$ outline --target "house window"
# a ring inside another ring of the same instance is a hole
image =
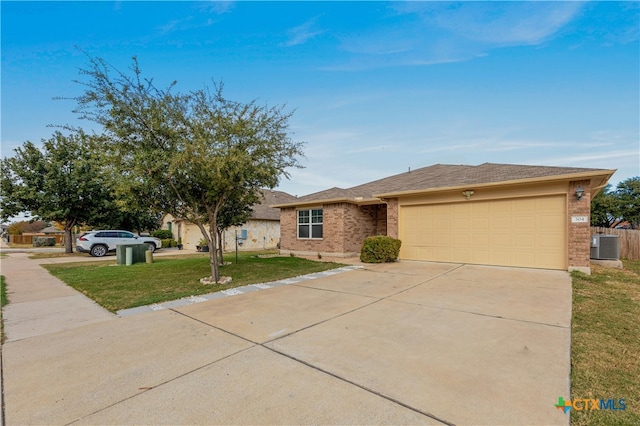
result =
[[[310,209],[308,210],[298,210],[298,238],[303,239],[321,239],[323,236],[323,209]]]

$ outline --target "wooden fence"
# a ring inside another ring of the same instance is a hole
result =
[[[33,244],[33,237],[56,237],[56,244],[62,245],[64,242],[64,235],[56,234],[50,234],[48,235],[43,234],[39,235],[9,235],[9,242],[15,244]]]
[[[592,235],[597,234],[604,234],[615,235],[619,237],[620,245],[620,257],[624,259],[635,260],[640,260],[640,230],[624,229],[618,229],[599,227],[591,227],[591,231]]]

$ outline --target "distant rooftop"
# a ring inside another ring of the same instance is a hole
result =
[[[263,189],[262,192],[264,199],[261,203],[252,206],[253,212],[252,219],[261,220],[269,220],[280,221],[280,210],[277,208],[269,207],[276,204],[281,204],[295,202],[296,197],[285,192],[274,190]]]

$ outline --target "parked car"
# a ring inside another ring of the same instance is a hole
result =
[[[92,231],[84,233],[83,235],[76,239],[76,248],[78,252],[89,253],[93,256],[97,257],[101,257],[110,252],[116,251],[116,246],[122,244],[147,244],[149,251],[153,252],[162,247],[162,241],[158,238],[147,236],[139,236],[129,231],[113,230],[102,230],[100,231]]]

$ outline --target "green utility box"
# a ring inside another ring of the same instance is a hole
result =
[[[126,249],[130,247],[132,251],[131,264],[138,263],[142,263],[146,262],[146,252],[148,249],[148,244],[120,244],[115,247],[116,249],[117,265],[128,265],[127,260]]]

